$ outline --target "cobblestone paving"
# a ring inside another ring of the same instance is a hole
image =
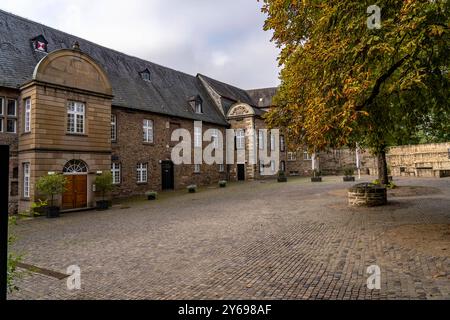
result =
[[[302,178],[290,179],[288,183],[264,182],[235,183],[224,189],[203,189],[200,193],[172,196],[158,201],[133,203],[126,209],[117,207],[104,212],[93,211],[65,214],[59,219],[38,218],[19,222],[15,229],[18,240],[13,250],[25,253],[24,262],[64,273],[69,265],[80,265],[82,284],[81,290],[68,291],[65,281],[33,273],[18,282],[20,290],[10,295],[9,299],[450,299],[450,254],[435,256],[404,247],[382,235],[389,229],[408,224],[450,224],[450,179],[398,179],[397,184],[404,185],[434,186],[440,189],[441,193],[417,197],[394,198],[386,207],[358,209],[347,207],[345,198],[334,191],[347,187],[338,177],[325,177],[323,183],[312,183]],[[381,290],[368,290],[366,268],[374,264],[381,267]]]

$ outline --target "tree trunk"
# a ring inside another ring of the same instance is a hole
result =
[[[378,179],[382,185],[387,185],[388,183],[388,175],[387,168],[386,153],[384,149],[377,154],[378,178]]]

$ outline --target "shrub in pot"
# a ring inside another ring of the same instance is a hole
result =
[[[354,174],[354,169],[352,168],[348,168],[344,169],[344,173],[345,177],[344,175],[343,180],[345,182],[351,181],[355,181],[355,178],[353,174]]]
[[[225,188],[227,185],[227,181],[226,180],[223,180],[219,181],[219,187],[221,188]]]
[[[55,174],[51,175],[43,176],[37,180],[36,184],[36,188],[38,192],[50,198],[50,205],[45,206],[45,211],[47,218],[54,218],[59,217],[60,211],[59,206],[55,206],[54,201],[55,196],[62,194],[65,190],[65,187],[67,183],[67,179],[61,174]]]
[[[278,174],[277,181],[280,182],[287,182],[287,178],[285,172],[281,170],[279,172],[278,170]]]
[[[321,182],[322,180],[321,173],[322,172],[316,169],[314,169],[313,172],[313,176],[311,178],[311,182]]]
[[[147,200],[156,200],[158,193],[155,191],[148,191],[146,192]]]
[[[95,181],[96,191],[100,192],[102,196],[102,200],[97,200],[96,203],[96,209],[99,210],[104,210],[108,209],[109,205],[109,201],[104,199],[106,198],[105,197],[106,193],[112,191],[114,187],[111,172],[107,171],[108,172],[104,172],[96,177]]]
[[[197,185],[193,184],[191,186],[190,184],[187,188],[189,193],[195,193],[197,190]]]

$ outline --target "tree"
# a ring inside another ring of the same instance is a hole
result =
[[[349,0],[335,1],[303,0],[264,0],[262,11],[267,14],[264,29],[273,31],[273,40],[281,50],[278,63],[283,67],[280,75],[281,85],[274,102],[278,107],[269,112],[266,119],[270,127],[282,126],[287,127],[289,142],[308,145],[311,150],[360,145],[368,148],[378,157],[379,181],[387,183],[386,147],[401,141],[412,139],[419,128],[428,128],[430,123],[439,131],[449,118],[440,119],[432,115],[449,114],[449,57],[448,53],[449,1],[382,0],[376,2],[381,9],[381,28],[370,29],[367,22],[367,9],[374,1]]]
[[[36,187],[38,191],[47,196],[50,196],[51,203],[51,207],[55,206],[54,205],[54,196],[61,194],[65,191],[65,187],[67,183],[67,179],[61,174],[54,174],[40,177],[36,183]]]

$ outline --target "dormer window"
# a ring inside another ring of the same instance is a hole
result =
[[[203,112],[202,105],[202,100],[199,95],[192,97],[189,99],[189,103],[195,113],[200,114],[204,113]]]
[[[48,52],[47,49],[48,41],[41,35],[39,35],[31,40],[35,51],[43,52],[47,53]]]
[[[151,81],[150,76],[150,71],[147,69],[143,70],[145,71],[140,72],[140,74],[141,78],[145,81],[149,81],[149,82]]]

